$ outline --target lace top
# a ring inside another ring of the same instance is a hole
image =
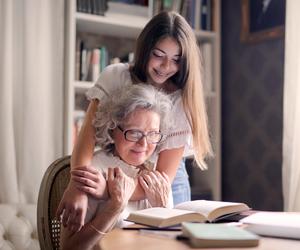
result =
[[[173,103],[172,109],[173,119],[173,126],[167,131],[161,131],[166,135],[166,139],[158,145],[157,149],[150,160],[155,163],[158,157],[159,152],[168,149],[172,149],[176,148],[185,147],[184,154],[183,156],[193,155],[192,146],[192,138],[191,129],[188,120],[184,111],[182,100],[182,92],[180,89],[168,95]],[[96,99],[101,100],[105,95],[109,95],[114,89],[119,87],[122,85],[128,85],[132,84],[132,81],[129,70],[129,64],[120,63],[111,65],[110,65],[104,69],[94,86],[87,91],[87,96],[89,100]]]

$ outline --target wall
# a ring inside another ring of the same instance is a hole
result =
[[[241,10],[240,1],[234,0],[224,0],[222,4],[222,141],[222,184],[223,200],[244,201],[254,209],[273,210],[282,210],[283,206],[281,173],[282,153],[283,94],[284,42],[283,38],[251,44],[240,43]]]

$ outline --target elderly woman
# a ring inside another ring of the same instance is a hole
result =
[[[92,249],[104,235],[108,231],[116,225],[122,227],[123,219],[127,217],[130,211],[147,208],[153,206],[172,206],[170,191],[170,182],[166,174],[155,171],[155,166],[148,161],[159,143],[164,139],[161,132],[166,130],[167,125],[171,124],[168,115],[171,109],[171,102],[167,95],[149,85],[138,84],[119,89],[102,101],[93,124],[96,131],[96,141],[101,150],[94,155],[92,163],[93,167],[79,167],[72,171],[72,179],[78,184],[77,188],[89,194],[89,205],[85,224],[79,232],[74,232],[68,228],[63,228],[61,236],[61,249]],[[146,199],[138,201],[128,201],[136,187],[138,180],[145,191]],[[107,185],[102,185],[106,177]]]

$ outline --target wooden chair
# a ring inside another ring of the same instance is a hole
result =
[[[70,156],[65,156],[55,161],[49,166],[44,175],[40,186],[38,198],[37,213],[37,222],[38,236],[41,248],[41,250],[46,250],[59,249],[60,239],[60,222],[56,219],[55,214],[56,210],[64,192],[68,184],[70,177]]]

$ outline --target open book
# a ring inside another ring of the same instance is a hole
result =
[[[233,214],[245,211],[250,209],[247,205],[243,203],[229,202],[218,201],[200,200],[195,200],[181,203],[176,205],[174,209],[159,207],[150,208],[131,212],[126,220],[145,225],[157,227],[167,227],[179,224],[182,222],[214,222],[220,219]]]

